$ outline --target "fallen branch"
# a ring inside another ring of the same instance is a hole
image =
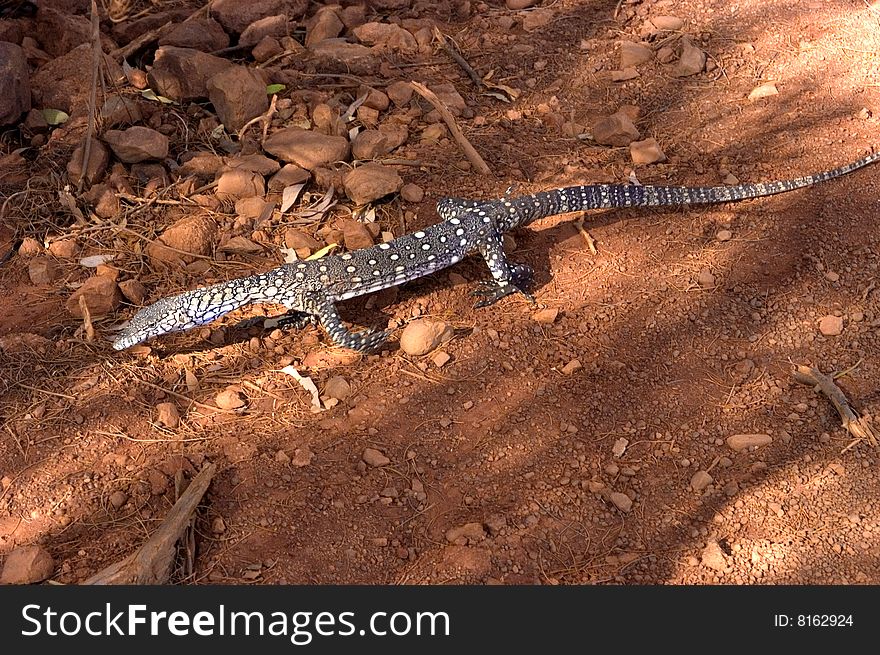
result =
[[[90,585],[133,584],[165,584],[170,577],[177,550],[176,546],[190,524],[192,516],[202,499],[216,471],[216,464],[212,463],[199,472],[172,508],[165,520],[156,532],[147,540],[139,550],[123,560],[107,567],[86,580],[81,584]]]
[[[843,427],[856,438],[845,448],[844,452],[863,440],[868,441],[875,448],[878,444],[878,440],[868,417],[861,416],[853,410],[841,389],[834,383],[833,378],[823,374],[815,368],[803,365],[799,365],[794,373],[795,380],[802,384],[813,386],[815,391],[820,391],[829,399],[841,417]]]
[[[248,128],[256,123],[261,122],[263,127],[261,143],[265,141],[267,137],[267,132],[272,119],[276,111],[277,94],[273,94],[271,99],[270,106],[265,113],[250,120],[240,129],[237,135],[238,142],[240,142]]]
[[[128,58],[134,53],[158,40],[159,38],[173,23],[171,20],[161,26],[144,33],[126,45],[111,52],[110,55],[115,61],[121,61]]]
[[[476,167],[481,174],[487,175],[491,175],[492,171],[464,135],[456,123],[454,118],[448,109],[436,95],[436,94],[420,83],[412,81],[411,84],[415,91],[431,103],[440,114],[450,131],[453,137],[471,164]]]

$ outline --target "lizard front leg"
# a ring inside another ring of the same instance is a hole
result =
[[[390,332],[386,331],[368,330],[357,332],[350,331],[343,323],[336,308],[335,303],[325,296],[316,294],[312,294],[307,300],[305,310],[315,316],[324,328],[330,337],[337,345],[360,352],[367,353],[374,351],[388,339]]]
[[[488,229],[481,239],[478,249],[485,260],[493,277],[493,281],[484,283],[472,295],[484,298],[475,304],[476,308],[488,306],[507,296],[519,292],[531,303],[536,303],[533,297],[527,290],[533,278],[533,269],[523,264],[511,264],[504,253],[501,233],[496,230]]]

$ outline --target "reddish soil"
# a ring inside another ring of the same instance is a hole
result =
[[[174,477],[188,479],[208,461],[219,467],[198,520],[194,570],[175,572],[177,582],[329,583],[676,584],[880,583],[880,479],[876,446],[853,442],[828,399],[793,380],[794,363],[845,374],[836,381],[855,407],[870,416],[880,403],[880,302],[878,292],[880,167],[871,166],[838,180],[777,197],[720,206],[618,210],[590,214],[585,224],[599,251],[593,254],[567,214],[516,233],[512,259],[535,267],[537,303],[560,311],[552,325],[535,321],[525,300],[513,297],[476,311],[469,293],[487,271],[477,258],[401,288],[396,296],[346,301],[343,317],[362,327],[424,315],[443,319],[457,328],[445,366],[406,355],[392,342],[380,355],[353,356],[333,348],[320,328],[278,333],[233,327],[264,307],[236,312],[206,329],[158,338],[143,355],[111,350],[111,327],[134,313],[128,306],[95,323],[97,338],[89,343],[64,302],[88,273],[74,258],[61,263],[65,275],[51,287],[31,284],[27,259],[15,255],[0,267],[0,339],[32,338],[32,345],[0,351],[0,559],[17,545],[40,543],[56,558],[55,581],[75,584],[135,550],[157,528],[175,500]],[[434,203],[442,196],[489,198],[581,183],[630,181],[629,148],[609,148],[563,134],[561,121],[589,127],[625,104],[637,106],[641,138],[656,137],[669,161],[634,169],[641,184],[720,185],[730,173],[744,183],[787,179],[854,161],[878,144],[880,9],[859,0],[780,2],[709,0],[624,2],[616,18],[614,0],[548,2],[553,19],[529,33],[503,2],[471,3],[469,12],[408,10],[406,17],[433,18],[479,73],[522,92],[511,104],[481,93],[440,47],[429,54],[384,53],[372,84],[404,80],[454,84],[470,108],[458,123],[495,175],[477,176],[451,138],[421,143],[424,117],[411,123],[409,141],[392,155],[424,162],[396,170],[426,192],[421,204],[394,199],[378,206],[377,220],[396,235],[436,222]],[[78,224],[57,202],[68,152],[51,141],[29,155],[25,179],[0,179],[0,191],[11,199],[4,218],[18,238],[75,236],[83,254],[114,252],[113,266],[145,283],[151,301],[179,290],[275,267],[282,255],[228,256],[200,274],[152,269],[139,240],[111,221]],[[684,31],[709,57],[709,72],[679,79],[655,59],[638,67],[639,78],[612,83],[620,40],[639,41],[644,20],[663,14],[686,18]],[[322,386],[336,374],[350,382],[353,394],[333,408],[312,414],[308,394],[280,368],[290,364]],[[151,206],[126,224],[148,239],[186,213],[184,205]],[[236,384],[248,399],[242,412],[211,411],[215,395]],[[352,102],[356,90],[302,76],[302,87]],[[725,442],[733,434],[770,434],[771,443],[736,453]],[[156,423],[156,404],[177,403],[182,425],[171,430]],[[817,326],[826,314],[844,318],[842,334],[823,337]],[[779,95],[751,102],[749,91],[772,80]],[[361,457],[367,447],[383,452],[390,463],[372,468]],[[713,481],[700,492],[690,486],[696,472],[707,470]],[[276,221],[266,228],[271,243],[280,243],[285,227]],[[168,108],[168,122],[187,119],[185,108]],[[628,512],[614,504],[612,493],[628,496]],[[317,352],[324,362],[308,369],[302,361]],[[1,154],[20,147],[12,130]],[[183,131],[173,134],[175,153],[184,149]],[[38,193],[21,197],[28,175]],[[581,369],[562,372],[576,358]]]

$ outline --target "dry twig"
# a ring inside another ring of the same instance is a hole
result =
[[[794,374],[795,380],[802,384],[813,386],[814,390],[822,392],[828,398],[840,415],[843,427],[857,439],[848,445],[844,450],[848,450],[862,440],[866,440],[873,446],[877,446],[878,442],[869,418],[860,415],[852,409],[842,390],[834,383],[833,378],[823,374],[815,368],[799,364]]]
[[[467,74],[471,78],[478,90],[482,89],[484,86],[482,79],[464,58],[458,50],[455,44],[447,37],[434,25],[433,32],[434,36],[440,43],[444,49],[449,55]]]
[[[90,85],[88,123],[82,156],[81,172],[77,184],[77,194],[81,193],[88,170],[92,144],[95,128],[95,122],[97,86],[101,63],[101,56],[102,52],[100,39],[99,20],[96,0],[91,0],[91,29],[92,51],[92,77]]]
[[[486,175],[491,175],[492,171],[464,135],[456,123],[454,118],[448,109],[436,95],[436,94],[422,84],[412,80],[411,84],[415,91],[431,103],[440,114],[450,131],[453,137],[471,164],[475,166],[480,173]]]

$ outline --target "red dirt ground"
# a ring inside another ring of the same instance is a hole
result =
[[[181,469],[187,478],[209,460],[219,467],[198,522],[195,569],[178,582],[325,583],[677,584],[880,583],[880,480],[876,447],[852,441],[828,400],[792,379],[794,363],[848,373],[836,381],[854,405],[871,415],[880,400],[878,291],[880,167],[872,166],[837,181],[767,199],[720,206],[606,211],[586,217],[599,252],[592,254],[568,214],[516,233],[512,258],[536,268],[536,302],[560,311],[552,325],[530,319],[535,309],[513,296],[488,309],[474,310],[469,293],[486,268],[477,259],[407,286],[379,309],[360,299],[343,304],[345,318],[366,327],[423,315],[441,318],[457,328],[445,366],[403,354],[393,342],[381,355],[351,357],[332,348],[321,330],[274,334],[230,328],[258,307],[221,319],[210,342],[198,331],[157,339],[146,355],[113,352],[106,328],[131,314],[128,309],[97,325],[99,339],[88,344],[64,306],[72,283],[86,275],[72,262],[57,289],[31,285],[25,259],[16,256],[0,267],[0,338],[35,332],[49,341],[0,353],[0,558],[18,544],[41,543],[56,559],[55,581],[74,584],[133,551],[157,527],[175,500],[173,478]],[[627,182],[633,169],[627,148],[608,148],[561,133],[558,118],[587,127],[627,103],[639,107],[638,130],[660,142],[669,162],[635,168],[641,184],[719,185],[730,172],[744,183],[791,178],[853,161],[878,144],[880,11],[860,0],[624,2],[616,19],[614,0],[549,2],[553,20],[529,33],[522,29],[522,15],[497,2],[474,3],[466,16],[426,11],[480,73],[523,92],[511,105],[480,93],[439,47],[430,55],[387,55],[383,74],[435,84],[452,81],[473,112],[459,123],[495,174],[487,178],[471,172],[453,139],[420,143],[416,130],[396,155],[438,165],[398,167],[402,177],[426,190],[419,205],[394,199],[378,210],[383,229],[410,231],[437,221],[432,205],[442,195],[488,198],[589,182]],[[709,56],[711,71],[682,79],[654,59],[630,82],[611,82],[619,40],[638,40],[645,18],[666,14],[686,18],[685,31]],[[110,230],[76,231],[60,210],[50,230],[44,221],[14,224],[18,237],[75,234],[87,252],[123,252],[117,266],[146,282],[152,299],[204,282],[204,276],[152,274],[130,239]],[[353,395],[334,408],[311,414],[308,394],[279,369],[291,363],[321,385],[336,374],[350,381]],[[215,394],[230,384],[240,385],[249,402],[242,413],[210,412]],[[215,265],[213,280],[276,266],[280,255]],[[724,440],[741,433],[768,433],[773,442],[753,452],[733,452]],[[172,431],[155,424],[155,404],[177,402],[183,423]],[[842,335],[821,336],[818,321],[829,313],[845,319]],[[151,235],[180,216],[175,209],[150,213]],[[361,460],[367,446],[384,452],[391,463],[375,469]],[[770,80],[780,94],[750,103],[748,92]],[[714,481],[700,493],[690,486],[696,472],[708,471]],[[315,352],[328,354],[323,365],[306,370],[302,359]],[[632,502],[629,512],[616,508],[610,493],[624,493]],[[468,536],[449,542],[448,530],[471,523]],[[705,268],[715,277],[709,286],[696,281]],[[568,375],[561,369],[576,358],[583,367]],[[511,15],[518,22],[506,30],[498,22]],[[628,442],[619,457],[612,450],[621,438]]]

